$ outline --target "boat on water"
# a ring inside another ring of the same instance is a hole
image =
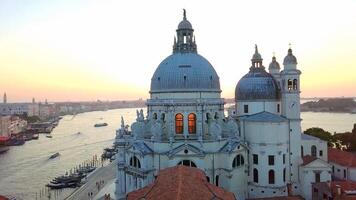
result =
[[[36,140],[39,139],[39,134],[33,134],[32,137],[32,139]]]
[[[14,136],[10,138],[6,143],[7,146],[19,146],[24,144],[25,142],[24,138],[22,137],[14,137]]]
[[[80,186],[82,182],[82,180],[86,175],[86,174],[79,172],[68,175],[64,175],[57,177],[50,181],[50,183],[46,185],[48,187],[52,189],[72,188],[74,188]]]
[[[109,124],[105,123],[98,123],[93,126],[95,127],[100,127],[107,126]]]
[[[7,146],[0,146],[0,154],[7,152],[9,149],[9,147]]]
[[[59,152],[58,152],[54,154],[49,157],[49,159],[53,159],[61,155],[60,154]]]
[[[46,135],[47,138],[52,138],[52,135]]]
[[[33,135],[31,134],[24,134],[23,137],[25,141],[29,141],[33,139]]]

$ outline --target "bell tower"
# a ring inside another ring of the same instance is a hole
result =
[[[6,91],[3,96],[3,103],[6,104],[7,102],[7,98]]]
[[[284,68],[281,73],[282,84],[281,88],[282,94],[282,115],[289,119],[298,120],[300,120],[300,77],[301,71],[297,69],[297,60],[295,56],[293,55],[291,47],[290,49],[289,47],[287,56],[284,59],[284,63],[283,61]]]
[[[298,182],[298,166],[302,163],[301,154],[301,128],[300,105],[300,77],[301,71],[297,69],[297,60],[292,51],[291,46],[288,50],[288,53],[283,62],[284,68],[281,72],[281,79],[282,83],[281,87],[282,101],[282,112],[281,114],[289,120],[289,160],[290,166],[288,170],[289,178],[288,176],[289,181],[292,185],[295,194],[300,194],[300,189],[299,191],[300,186]]]

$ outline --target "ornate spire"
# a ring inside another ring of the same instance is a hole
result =
[[[183,20],[179,23],[178,28],[176,31],[177,33],[177,41],[174,43],[173,48],[173,53],[197,53],[197,49],[194,36],[193,33],[194,31],[191,24],[187,19],[186,15],[186,11],[187,10],[183,9]]]

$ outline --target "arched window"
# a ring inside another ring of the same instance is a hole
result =
[[[217,186],[219,186],[219,175],[216,175],[215,180],[216,187]]]
[[[303,145],[302,147],[301,145],[301,157],[305,156],[304,155]]]
[[[161,119],[164,123],[165,119],[165,113],[162,113],[161,115]]]
[[[274,170],[270,170],[269,173],[269,184],[275,184],[275,174]]]
[[[286,168],[284,168],[283,173],[283,180],[285,183],[286,179]]]
[[[196,115],[194,113],[190,113],[188,116],[188,130],[189,134],[195,134],[196,132]]]
[[[258,175],[258,171],[255,167],[253,170],[253,179],[255,183],[258,183],[258,178],[259,180]]]
[[[296,90],[298,89],[298,81],[299,80],[295,79],[293,81],[293,89]]]
[[[311,148],[311,155],[315,157],[317,156],[317,149],[315,145],[314,144]]]
[[[197,167],[195,163],[193,161],[189,160],[183,160],[179,162],[178,165],[182,165],[192,167]]]
[[[134,156],[130,158],[130,166],[138,168],[141,168],[141,165],[139,159],[135,156]]]
[[[156,120],[157,118],[157,113],[154,113],[153,115],[153,119]]]
[[[183,132],[183,115],[180,113],[178,113],[177,115],[176,113],[175,120],[176,134],[182,134]]]
[[[242,155],[240,154],[238,154],[234,159],[232,165],[233,169],[234,168],[238,167],[244,164],[244,159]]]
[[[288,90],[292,90],[293,88],[293,83],[291,79],[287,79],[289,80],[287,82]]]

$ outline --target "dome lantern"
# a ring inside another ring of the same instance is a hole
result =
[[[258,48],[256,43],[255,48],[255,52],[251,60],[252,64],[251,68],[263,68],[264,70],[264,66],[262,64],[263,59],[262,58],[259,52],[258,53]]]
[[[178,28],[176,31],[177,33],[177,42],[174,43],[173,48],[173,53],[197,53],[197,47],[195,42],[195,38],[193,34],[194,30],[192,27],[191,23],[187,20],[186,14],[186,10],[184,8],[183,10],[183,20],[179,23]]]

